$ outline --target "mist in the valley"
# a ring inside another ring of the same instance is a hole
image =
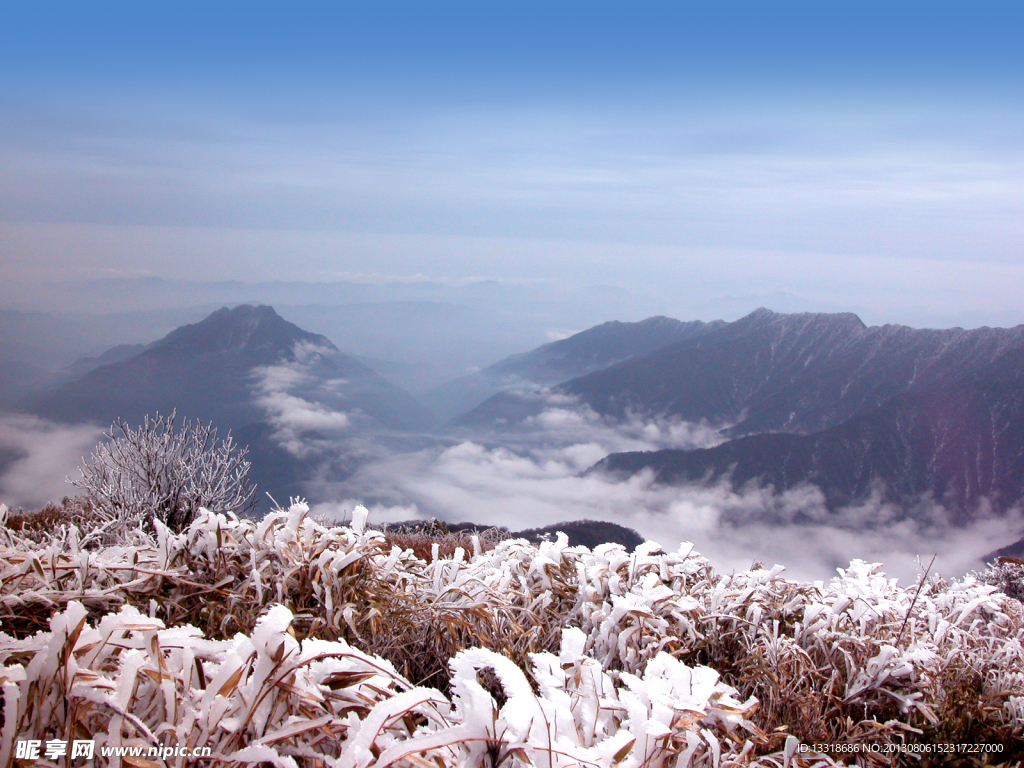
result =
[[[90,456],[93,448],[102,437],[102,430],[92,424],[62,425],[34,416],[22,414],[0,414],[0,503],[28,509],[36,509],[67,496],[76,495],[77,489],[66,481],[79,475],[75,470]]]
[[[672,549],[690,544],[723,570],[749,567],[755,561],[784,564],[792,575],[825,579],[854,558],[883,563],[888,573],[906,580],[916,578],[921,562],[937,556],[934,570],[952,576],[983,566],[981,557],[1020,537],[1024,524],[1016,512],[998,516],[977,514],[968,528],[949,527],[943,507],[925,500],[912,516],[876,497],[855,507],[829,511],[819,490],[812,485],[780,493],[771,488],[718,483],[662,486],[645,473],[617,480],[589,469],[612,452],[707,447],[723,441],[717,425],[635,416],[625,421],[610,421],[568,397],[540,388],[528,393],[545,407],[519,424],[475,429],[439,420],[432,430],[407,435],[366,431],[362,413],[337,411],[306,397],[309,376],[300,363],[256,370],[249,385],[278,446],[299,459],[323,463],[303,489],[317,515],[342,521],[355,504],[366,503],[374,523],[428,519],[501,526],[513,531],[584,519],[614,521]],[[438,407],[438,385],[622,313],[628,319],[638,319],[637,298],[626,291],[560,296],[546,288],[496,284],[451,286],[423,283],[375,285],[342,284],[314,289],[324,304],[282,304],[277,307],[285,318],[326,336],[382,375]],[[19,382],[21,399],[73,377],[77,364],[118,344],[148,344],[179,324],[200,320],[219,297],[270,301],[295,295],[296,286],[253,286],[239,295],[240,284],[198,291],[204,303],[109,313],[77,307],[76,314],[7,312],[6,356],[10,361],[35,360],[32,376]],[[77,491],[66,482],[109,424],[56,425],[15,410],[0,418],[0,502],[32,509]],[[340,454],[355,473],[341,478],[331,474]],[[154,295],[170,296],[163,284],[154,286]],[[515,312],[528,295],[530,311]]]
[[[733,487],[726,482],[673,486],[657,484],[646,471],[623,480],[587,470],[612,451],[704,447],[721,441],[716,432],[707,425],[639,419],[612,425],[584,408],[556,405],[511,434],[462,434],[445,444],[406,453],[385,455],[370,461],[343,484],[319,484],[317,498],[340,500],[314,502],[313,513],[334,520],[345,520],[356,504],[367,504],[371,522],[389,523],[438,518],[446,521],[490,524],[516,531],[572,520],[602,520],[625,526],[668,549],[693,546],[722,571],[747,568],[755,562],[784,565],[792,576],[825,580],[854,558],[883,563],[885,572],[906,582],[916,579],[935,555],[932,572],[954,577],[983,567],[983,557],[1021,535],[1024,518],[1017,510],[998,516],[980,513],[968,527],[952,528],[944,507],[924,499],[912,516],[877,495],[853,506],[829,511],[818,488],[807,486],[780,493],[762,486]]]
[[[637,289],[607,286],[470,280],[450,284],[422,279],[407,281],[301,283],[192,282],[155,279],[119,278],[88,281],[57,281],[20,286],[0,308],[0,358],[5,364],[0,376],[6,385],[0,389],[0,407],[13,393],[30,392],[58,378],[73,375],[76,361],[100,355],[116,345],[150,343],[183,324],[197,322],[220,307],[246,303],[272,305],[283,317],[306,330],[325,335],[344,352],[359,357],[380,374],[417,395],[502,359],[610,320],[639,320],[654,314],[670,314],[670,303],[652,301]],[[732,316],[755,308],[764,297],[753,295],[729,311]]]
[[[707,447],[722,442],[721,426],[636,416],[624,421],[608,420],[568,397],[540,387],[527,394],[543,403],[542,410],[518,424],[475,428],[438,421],[434,428],[414,435],[362,429],[363,414],[333,410],[303,394],[310,378],[300,362],[256,370],[249,385],[277,444],[295,458],[322,462],[322,469],[303,487],[316,515],[341,522],[358,502],[371,508],[371,522],[384,523],[428,519],[499,526],[513,531],[584,519],[615,522],[671,549],[691,545],[724,571],[748,567],[755,561],[784,564],[793,576],[827,578],[854,558],[883,563],[888,573],[910,581],[935,554],[935,571],[954,576],[982,566],[982,556],[1019,537],[1024,525],[1016,510],[999,516],[977,513],[968,527],[952,528],[941,505],[924,500],[911,516],[877,496],[853,507],[829,511],[820,490],[810,485],[780,493],[769,487],[734,487],[727,482],[672,486],[657,484],[647,472],[619,480],[590,469],[612,452]],[[509,354],[521,352],[576,331],[611,309],[583,301],[558,303],[541,289],[535,291],[534,313],[523,312],[514,328],[509,320],[522,286],[486,286],[487,302],[473,302],[467,286],[399,285],[354,288],[382,300],[363,305],[369,317],[359,319],[358,304],[280,306],[281,313],[307,329],[321,332],[386,377],[424,398],[437,391],[437,382],[470,374]],[[73,376],[76,358],[98,355],[115,343],[146,344],[179,323],[198,320],[209,304],[111,314],[95,312],[75,324],[59,313],[17,316],[24,334],[8,336],[8,358],[39,348],[48,368],[22,387],[31,393]],[[0,502],[32,509],[77,491],[67,483],[108,424],[63,425],[14,411],[0,418]],[[341,478],[331,474],[340,454],[355,473]],[[249,298],[273,300],[273,289],[255,289]],[[430,302],[407,298],[432,293]],[[63,327],[75,327],[74,335],[61,334]]]

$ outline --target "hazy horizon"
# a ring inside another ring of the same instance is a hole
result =
[[[734,320],[761,306],[780,312],[856,312],[867,325],[1007,327],[1024,323],[1024,51],[1018,39],[1024,12],[1018,4],[787,4],[440,3],[143,5],[121,1],[88,6],[66,3],[8,8],[0,37],[0,314],[3,323],[0,406],[51,384],[72,361],[120,344],[145,344],[224,305],[265,303],[419,394],[499,360],[608,321],[664,315],[682,320]],[[813,498],[766,498],[710,487],[672,495],[646,484],[603,484],[577,477],[583,463],[637,439],[636,424],[611,429],[577,413],[553,419],[544,438],[490,445],[478,435],[419,450],[375,454],[348,486],[319,501],[337,505],[381,485],[380,510],[489,509],[496,520],[526,503],[580,517],[595,511],[658,531],[699,532],[728,559],[762,542],[788,557],[807,556],[808,568],[834,564],[837,548],[892,555],[908,568],[903,543],[918,535],[960,568],[966,556],[939,523],[891,542],[880,529],[847,539],[827,527],[789,541],[757,527],[736,538],[718,521],[722,511],[816,503]],[[4,498],[40,500],[59,491],[61,478],[96,436],[95,430],[0,413],[0,452],[21,457],[0,478]],[[1021,531],[1012,516],[1001,523],[981,519],[970,534],[973,552]],[[876,506],[849,513],[857,520],[890,513]]]
[[[100,8],[10,9],[0,59],[0,265],[7,282],[146,276],[202,281],[434,281],[452,286],[485,280],[579,290],[605,284],[643,298],[631,316],[662,313],[687,318],[721,297],[791,295],[808,308],[857,311],[869,324],[1012,325],[1024,321],[1017,297],[1024,282],[1024,142],[1020,85],[1024,59],[1013,33],[1022,12],[1013,4],[827,7],[812,3],[685,8],[659,3],[628,9],[613,4],[503,5],[384,3],[368,9],[311,4],[290,11],[264,4],[156,7],[113,2]]]

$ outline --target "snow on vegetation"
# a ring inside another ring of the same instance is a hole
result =
[[[211,747],[216,765],[335,766],[339,768],[526,766],[830,766],[851,755],[817,753],[807,745],[830,743],[874,746],[873,764],[906,764],[910,757],[886,746],[961,742],[999,744],[1007,760],[1024,734],[1024,622],[1019,601],[973,578],[950,582],[931,577],[906,589],[871,564],[855,561],[829,583],[790,581],[779,566],[718,575],[689,545],[669,554],[648,543],[629,553],[622,546],[568,547],[565,537],[535,546],[521,540],[501,541],[488,550],[477,541],[442,558],[439,546],[424,559],[365,526],[365,510],[358,510],[349,527],[325,527],[300,502],[256,521],[202,511],[181,533],[159,522],[122,531],[115,543],[67,524],[34,538],[0,526],[0,677],[3,693],[0,763],[10,765],[16,739],[93,738],[98,745]],[[170,757],[165,765],[185,765],[186,758]]]

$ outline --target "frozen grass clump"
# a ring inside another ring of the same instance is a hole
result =
[[[86,496],[65,497],[58,503],[51,503],[38,510],[9,510],[3,518],[1,527],[14,532],[19,536],[41,544],[49,540],[54,532],[63,527],[74,525],[81,530],[95,531],[112,523],[110,517],[97,507]]]
[[[438,541],[421,554],[367,527],[359,509],[351,526],[329,527],[310,519],[303,503],[256,521],[203,511],[179,534],[160,524],[125,531],[115,545],[103,546],[88,532],[66,524],[38,541],[5,527],[0,532],[0,652],[7,676],[4,722],[59,730],[81,714],[85,730],[113,738],[166,739],[210,725],[209,736],[228,763],[335,765],[472,766],[828,765],[836,757],[798,751],[798,745],[828,742],[879,746],[872,758],[878,766],[907,764],[886,746],[925,742],[1001,744],[1001,759],[1024,757],[1024,622],[1019,601],[975,577],[951,582],[933,577],[903,588],[873,565],[855,560],[828,583],[788,580],[779,566],[720,575],[688,545],[667,554],[651,543],[630,552],[621,546],[569,547],[564,536],[535,546],[521,539],[498,541],[490,549],[472,536],[444,554]],[[328,661],[344,671],[318,676]]]
[[[436,690],[411,685],[387,661],[360,652],[343,641],[297,640],[290,631],[292,612],[278,604],[269,609],[249,636],[240,634],[229,640],[209,640],[193,627],[170,628],[128,606],[90,627],[83,604],[73,601],[50,621],[50,630],[19,640],[0,635],[0,679],[5,693],[0,761],[11,763],[14,738],[53,740],[70,733],[95,739],[98,747],[171,745],[209,748],[220,765],[345,766],[566,766],[704,766],[717,764],[722,756],[749,757],[759,739],[757,728],[745,718],[757,702],[740,702],[712,669],[692,668],[662,652],[638,675],[609,676],[594,660],[580,654],[584,640],[580,630],[565,630],[560,655],[536,654],[525,671],[500,654],[481,648],[460,651],[451,661],[451,699]],[[476,678],[490,669],[500,682],[504,700],[500,705]]]

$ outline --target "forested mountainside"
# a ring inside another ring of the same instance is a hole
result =
[[[755,481],[784,491],[804,484],[819,485],[831,507],[847,504],[876,493],[908,508],[925,497],[946,505],[955,521],[969,517],[980,503],[1004,511],[1024,496],[1024,426],[1022,422],[1024,367],[1024,328],[918,329],[895,325],[867,327],[853,314],[780,314],[761,309],[733,323],[708,324],[686,338],[551,388],[546,394],[510,391],[495,395],[463,417],[459,423],[499,429],[537,414],[555,402],[585,407],[611,423],[633,418],[672,418],[710,424],[731,440],[711,449],[638,452],[608,456],[596,468],[622,477],[649,468],[660,482],[673,484],[728,480],[737,485]]]
[[[778,314],[762,308],[733,323],[710,323],[690,330],[689,336],[539,392],[508,390],[494,395],[458,420],[463,425],[503,430],[553,406],[585,408],[612,424],[632,419],[675,419],[708,424],[730,440],[711,448],[620,453],[608,456],[593,468],[622,478],[648,469],[661,484],[731,481],[736,486],[756,481],[782,491],[806,484],[817,485],[832,508],[877,494],[909,509],[924,497],[946,506],[955,521],[968,519],[981,503],[1005,511],[1024,495],[1024,328],[917,329],[896,325],[867,327],[855,314]]]
[[[660,483],[715,482],[726,477],[736,484],[754,481],[772,485],[781,492],[807,483],[820,487],[831,506],[849,504],[877,492],[909,509],[925,494],[954,512],[952,522],[966,522],[982,497],[998,510],[1004,510],[1024,496],[1024,401],[1017,383],[1001,380],[994,375],[951,386],[916,389],[893,399],[882,407],[824,431],[808,435],[773,433],[745,436],[708,449],[688,451],[669,450],[612,454],[594,468],[624,477],[648,468]]]

